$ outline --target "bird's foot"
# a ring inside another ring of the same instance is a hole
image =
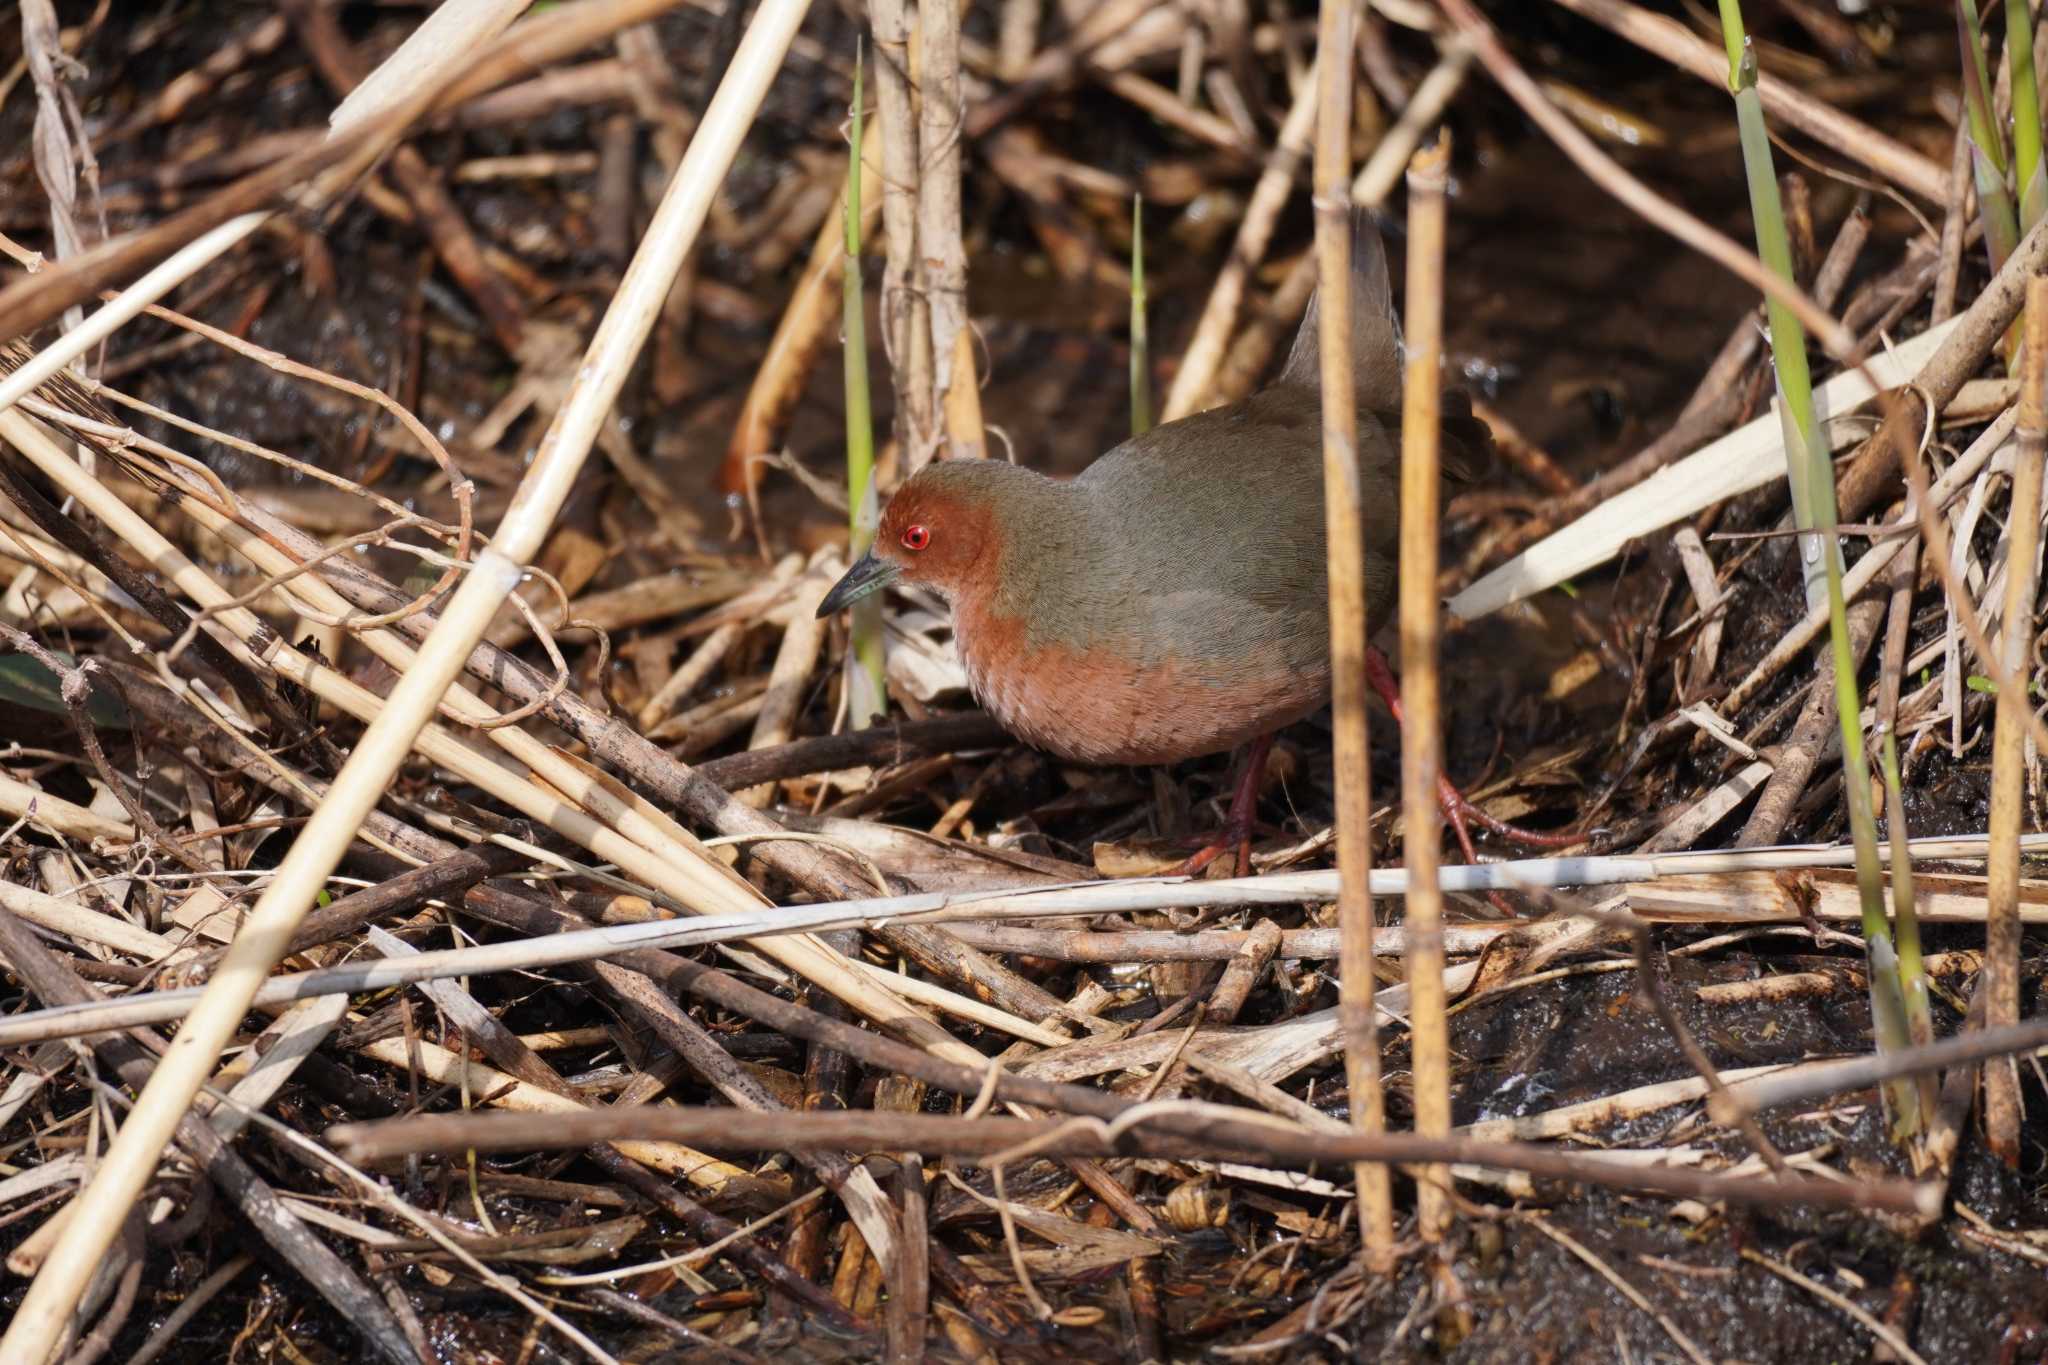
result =
[[[1249,875],[1258,790],[1275,737],[1270,733],[1253,741],[1248,750],[1245,764],[1236,784],[1225,825],[1214,840],[1205,844],[1191,857],[1167,871],[1164,875],[1198,876],[1227,851],[1236,850],[1234,876],[1243,877]]]
[[[1438,801],[1446,822],[1451,828],[1467,863],[1475,864],[1478,860],[1470,829],[1470,823],[1476,823],[1501,838],[1533,848],[1563,848],[1582,841],[1583,836],[1567,832],[1539,832],[1528,830],[1493,816],[1473,803],[1441,772],[1438,776]],[[1368,645],[1365,659],[1368,681],[1388,707],[1398,725],[1405,725],[1405,715],[1390,667],[1383,653],[1376,647]]]

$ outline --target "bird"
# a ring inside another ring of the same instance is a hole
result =
[[[1069,480],[998,459],[935,460],[901,484],[882,514],[874,541],[820,601],[821,619],[899,581],[933,589],[950,603],[954,641],[974,697],[1010,734],[1058,757],[1091,764],[1156,765],[1250,746],[1221,837],[1182,865],[1194,873],[1234,846],[1240,876],[1246,869],[1259,780],[1275,733],[1327,704],[1331,690],[1321,414],[1320,295],[1311,302],[1277,379],[1248,398],[1156,426],[1117,445]],[[1366,515],[1365,592],[1368,633],[1386,621],[1397,594],[1402,344],[1383,245],[1369,214],[1354,215],[1350,294],[1358,469]],[[1466,482],[1491,456],[1491,434],[1458,393],[1443,400],[1441,461],[1448,483]],[[1507,832],[1444,783],[1446,813],[1471,859],[1465,815]],[[1375,648],[1367,672],[1399,717],[1390,671]]]

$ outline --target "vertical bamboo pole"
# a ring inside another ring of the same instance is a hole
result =
[[[2017,429],[2019,439],[2008,521],[2008,552],[2004,600],[1997,646],[2005,686],[1999,688],[1992,751],[1986,950],[1987,1029],[2018,1023],[2021,926],[2018,909],[2019,839],[2024,824],[2025,712],[2032,704],[2028,692],[2040,533],[2044,448],[2048,435],[2048,278],[2037,276],[2028,281]],[[1988,1063],[1984,1071],[1986,1131],[1989,1144],[2010,1166],[2018,1163],[2021,1108],[2015,1064],[2008,1057]]]
[[[1442,817],[1437,797],[1442,762],[1438,661],[1440,622],[1436,588],[1440,513],[1439,454],[1444,239],[1450,138],[1446,129],[1434,146],[1417,151],[1409,166],[1405,388],[1401,432],[1399,611],[1404,722],[1402,727],[1404,863],[1409,878],[1405,919],[1416,1132],[1446,1137],[1450,1130],[1449,1068],[1439,874]],[[1435,1164],[1417,1173],[1418,1230],[1425,1243],[1437,1241],[1449,1225],[1449,1167]]]
[[[1335,760],[1340,941],[1340,1013],[1353,1126],[1372,1135],[1386,1130],[1374,1002],[1373,907],[1369,889],[1372,848],[1365,658],[1369,630],[1365,609],[1363,508],[1356,449],[1356,414],[1352,362],[1349,171],[1355,0],[1323,0],[1319,17],[1318,106],[1313,176],[1317,256],[1321,281],[1319,332]],[[1359,1163],[1355,1169],[1364,1260],[1369,1273],[1381,1273],[1393,1264],[1393,1228],[1390,1177],[1384,1164]]]
[[[0,1338],[0,1360],[42,1365],[56,1348],[94,1272],[155,1169],[179,1120],[186,1113],[313,900],[510,591],[524,577],[521,562],[538,551],[663,304],[668,288],[709,213],[710,205],[808,7],[808,0],[763,0],[589,348],[585,362],[493,539],[453,598],[257,902],[199,1003],[177,1035],[75,1204],[76,1211]]]

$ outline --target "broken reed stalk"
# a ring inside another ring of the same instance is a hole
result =
[[[1405,723],[1402,727],[1402,776],[1405,866],[1414,882],[1405,903],[1415,1128],[1423,1136],[1446,1136],[1451,1129],[1450,1072],[1442,930],[1443,903],[1436,876],[1441,857],[1442,819],[1437,793],[1443,766],[1439,671],[1440,604],[1437,593],[1440,509],[1439,456],[1444,247],[1450,135],[1445,128],[1434,145],[1416,152],[1409,169],[1405,390],[1401,423],[1399,631]],[[1417,1227],[1425,1243],[1439,1241],[1450,1226],[1450,1168],[1436,1165],[1418,1174]]]
[[[1971,164],[1988,257],[1994,274],[2013,251],[2020,237],[2018,221],[2007,185],[2007,165],[2003,140],[1994,113],[1982,35],[1975,0],[1957,0],[1958,35],[1963,69],[1963,86],[1971,151]]]
[[[2019,839],[2025,820],[2026,714],[2032,707],[2029,687],[2041,514],[2044,443],[2048,443],[2048,301],[2048,278],[2037,276],[2028,280],[2019,397],[2018,439],[2009,510],[2005,593],[1997,641],[2004,682],[1998,688],[1992,750],[1985,973],[1987,1029],[2008,1026],[2018,1021],[2021,926],[2018,909]],[[2018,1164],[2021,1109],[2016,1068],[2001,1062],[1984,1070],[1985,1123],[1989,1145],[2010,1165]]]
[[[537,552],[613,404],[717,193],[808,7],[804,0],[763,0],[708,108],[564,400],[491,545],[479,555],[418,655],[362,738],[252,910],[202,1000],[173,1043],[73,1207],[77,1210],[0,1339],[0,1358],[39,1362],[49,1358],[106,1251],[153,1173],[177,1123],[204,1085],[286,942],[388,784],[508,594],[524,578],[523,562]]]
[[[1339,1004],[1352,1123],[1366,1136],[1383,1135],[1386,1124],[1374,996],[1371,807],[1365,657],[1371,624],[1366,620],[1362,491],[1358,473],[1354,380],[1351,364],[1351,243],[1349,172],[1354,7],[1349,0],[1321,0],[1318,30],[1317,118],[1313,176],[1317,258],[1320,277],[1319,344],[1325,515],[1328,565],[1340,940]],[[1391,1184],[1386,1168],[1361,1162],[1354,1166],[1364,1262],[1368,1273],[1382,1273],[1392,1265],[1394,1249]]]
[[[1130,419],[1132,436],[1141,435],[1150,430],[1153,424],[1151,398],[1147,312],[1148,301],[1144,272],[1142,194],[1133,197],[1130,305]]]
[[[1880,1053],[1908,1045],[1896,960],[1885,913],[1868,764],[1862,741],[1860,688],[1846,619],[1832,461],[1816,420],[1804,328],[1782,298],[1770,293],[1766,298],[1787,465],[1809,610],[1827,602],[1849,821],[1857,853],[1857,875],[1868,956],[1873,1025]],[[1795,284],[1790,244],[1760,100],[1754,51],[1743,33],[1739,0],[1720,0],[1723,35],[1729,59],[1729,89],[1735,97],[1759,258],[1771,274],[1788,285]],[[1900,1134],[1918,1133],[1921,1123],[1917,1092],[1901,1081],[1886,1086],[1894,1121]]]
[[[1766,307],[1795,526],[1802,534],[1797,538],[1808,610],[1817,609],[1826,597],[1820,543],[1811,533],[1814,523],[1805,452],[1816,448],[1820,437],[1815,419],[1804,327],[1783,300],[1767,296]],[[1728,89],[1734,101],[1759,257],[1768,269],[1788,282],[1797,279],[1758,83],[1758,70],[1754,50],[1744,31],[1739,0],[1720,0],[1722,29],[1729,60]]]
[[[844,265],[842,276],[845,415],[849,518],[849,561],[859,558],[872,545],[879,520],[879,510],[864,310],[863,276],[860,268],[864,137],[864,59],[857,46],[846,185],[844,193]],[[865,729],[887,716],[882,598],[878,593],[854,605],[850,615],[851,632],[845,672],[848,727]]]

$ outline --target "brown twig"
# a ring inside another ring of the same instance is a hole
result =
[[[1880,1180],[1857,1184],[1806,1178],[1759,1178],[1620,1162],[1536,1145],[1414,1135],[1313,1132],[1257,1113],[1183,1101],[1164,1101],[1136,1107],[1113,1122],[1084,1117],[1060,1121],[866,1112],[789,1114],[771,1126],[746,1113],[724,1109],[653,1107],[543,1117],[503,1113],[429,1116],[333,1126],[325,1137],[360,1160],[385,1160],[416,1151],[557,1149],[629,1137],[694,1143],[738,1150],[802,1151],[913,1148],[932,1155],[996,1159],[1028,1148],[1034,1155],[1104,1159],[1126,1156],[1257,1161],[1263,1164],[1458,1162],[1526,1172],[1537,1176],[1681,1198],[1906,1213],[1925,1207],[1925,1195],[1911,1182]]]

